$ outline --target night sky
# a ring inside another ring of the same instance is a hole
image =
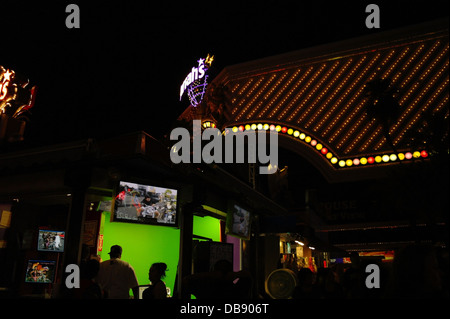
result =
[[[326,43],[387,30],[448,16],[449,1],[260,1],[244,2],[222,1],[220,5],[212,2],[174,1],[96,1],[82,2],[49,1],[29,2],[1,0],[0,5],[1,41],[0,64],[29,78],[32,85],[38,86],[35,106],[30,115],[31,122],[27,124],[26,138],[29,143],[44,144],[143,130],[158,138],[169,132],[170,126],[189,104],[187,97],[180,102],[178,98],[180,85],[200,57],[205,57],[208,53],[214,55],[213,71],[216,75],[226,66]],[[381,14],[381,29],[369,29],[365,27],[366,6],[371,3],[379,4]],[[66,6],[71,2],[80,6],[81,29],[66,29]]]

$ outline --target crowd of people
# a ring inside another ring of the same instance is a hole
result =
[[[372,261],[365,261],[356,253],[352,254],[349,266],[342,264],[335,264],[328,268],[318,268],[316,274],[308,268],[301,268],[297,273],[298,282],[292,297],[296,299],[436,299],[449,298],[449,273],[448,254],[444,251],[437,250],[433,247],[428,245],[418,245],[414,244],[403,248],[396,252],[393,262],[383,263],[377,263],[379,282],[378,288],[372,287],[367,281],[372,272],[366,269]]]
[[[448,256],[428,245],[411,245],[397,252],[393,262],[387,263],[379,263],[379,286],[370,288],[366,285],[369,274],[366,270],[368,262],[364,262],[356,253],[351,256],[351,263],[348,268],[343,264],[335,264],[328,268],[318,268],[316,273],[309,268],[302,268],[296,271],[297,284],[292,294],[292,299],[383,299],[398,298],[402,299],[449,298],[448,273]],[[151,283],[139,298],[139,285],[133,268],[128,262],[121,260],[122,249],[118,244],[111,247],[109,260],[100,262],[96,259],[89,259],[82,266],[81,286],[76,293],[76,298],[89,299],[129,299],[129,293],[132,289],[134,298],[151,299],[164,299],[168,297],[164,278],[168,266],[164,263],[155,263],[150,266],[149,277]],[[246,271],[233,272],[231,263],[225,260],[219,260],[210,272],[190,275],[182,279],[184,289],[181,298],[189,298],[192,294],[198,299],[248,299],[252,297],[252,275]]]

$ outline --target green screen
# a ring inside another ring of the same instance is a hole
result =
[[[220,241],[220,220],[209,216],[202,217],[194,216],[193,223],[193,234],[196,235],[206,237],[211,239],[214,241]]]
[[[145,225],[117,222],[110,222],[110,212],[104,212],[103,239],[103,249],[101,253],[102,260],[109,260],[109,253],[111,245],[119,245],[123,247],[122,260],[129,262],[133,267],[140,285],[149,284],[148,273],[151,264],[157,262],[162,262],[166,263],[168,268],[164,281],[173,294],[179,258],[180,240],[180,229],[173,227]],[[193,225],[193,234],[196,235],[210,238],[214,241],[220,241],[220,221],[215,218],[207,216],[203,217],[194,216]]]
[[[167,286],[173,291],[175,279],[177,271],[180,242],[180,233],[179,229],[173,227],[144,225],[130,223],[110,222],[110,213],[106,213],[103,231],[103,250],[100,255],[104,261],[109,259],[108,253],[112,245],[119,245],[123,247],[122,260],[129,262],[133,267],[140,285],[149,284],[148,274],[151,264],[157,262],[163,262],[167,264],[166,278],[164,280]]]

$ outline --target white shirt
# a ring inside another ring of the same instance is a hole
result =
[[[109,299],[130,299],[129,290],[139,285],[133,267],[127,262],[120,259],[114,259],[116,258],[104,261],[100,265],[99,273],[96,280],[100,287],[107,292]]]

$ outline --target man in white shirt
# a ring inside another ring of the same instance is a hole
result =
[[[109,299],[130,299],[129,290],[132,289],[134,298],[138,300],[138,282],[133,267],[128,262],[121,260],[122,251],[122,247],[118,245],[113,245],[109,253],[110,257],[110,260],[103,261],[100,265],[100,267],[96,281],[105,292],[105,297]]]

